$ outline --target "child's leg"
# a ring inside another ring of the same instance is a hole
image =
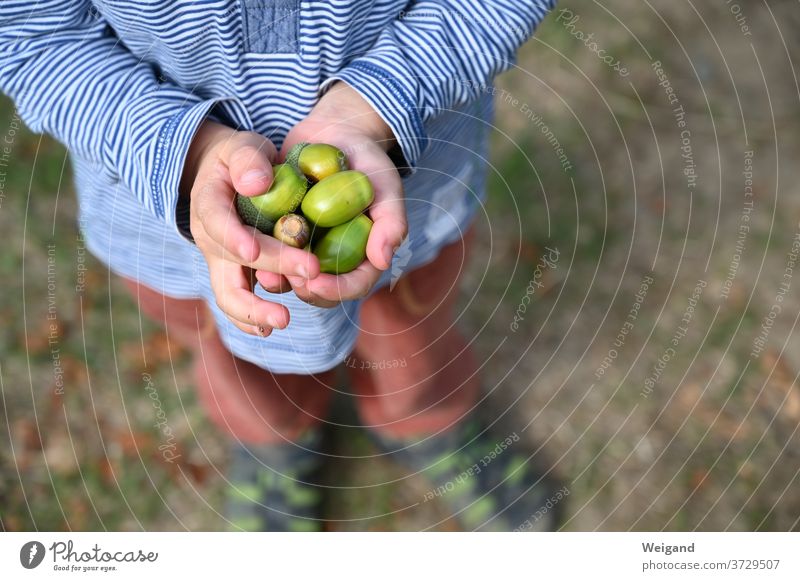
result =
[[[310,429],[320,424],[327,414],[335,382],[335,372],[331,371],[314,375],[273,374],[253,364],[233,356],[222,343],[218,334],[216,332],[201,340],[199,351],[195,354],[195,378],[200,399],[213,422],[221,429],[248,444],[257,444],[293,442]]]
[[[389,436],[403,438],[416,435],[437,432],[452,425],[467,414],[477,399],[479,387],[476,363],[465,339],[455,326],[454,306],[458,293],[458,281],[466,263],[467,251],[472,234],[468,233],[464,239],[444,248],[438,258],[431,263],[404,276],[391,291],[385,287],[366,300],[361,311],[361,329],[354,356],[346,364],[352,377],[362,419],[366,424]]]
[[[126,279],[126,285],[146,315],[165,326],[168,337],[193,350],[195,379],[200,400],[212,421],[224,431],[249,444],[292,441],[320,421],[326,415],[331,397],[331,387],[334,383],[333,372],[316,375],[276,375],[257,366],[235,357],[226,349],[219,336],[210,313],[202,300],[184,300],[167,297],[145,286]]]
[[[348,368],[353,377],[362,419],[370,428],[381,451],[405,466],[411,473],[422,474],[427,480],[431,491],[443,491],[442,500],[464,529],[508,531],[519,527],[555,494],[555,483],[540,466],[535,456],[518,434],[499,424],[489,429],[479,415],[470,414],[479,395],[478,367],[463,336],[455,329],[454,305],[468,243],[448,246],[434,262],[409,274],[399,281],[393,292],[383,289],[366,301],[362,313],[362,331],[357,344],[356,357],[348,361]],[[552,511],[530,528],[553,530],[558,515]],[[402,366],[382,365],[400,359]]]
[[[191,350],[195,350],[199,345],[199,337],[210,331],[207,325],[214,325],[206,309],[205,301],[199,300],[179,299],[168,297],[148,287],[130,279],[123,278],[124,283],[138,305],[141,312],[151,319],[164,327],[168,338]]]
[[[199,397],[210,419],[222,430],[233,437],[227,475],[225,515],[232,528],[240,530],[317,530],[321,528],[321,492],[313,483],[323,457],[317,451],[321,443],[320,430],[314,428],[327,413],[334,379],[332,372],[315,376],[276,375],[232,355],[222,343],[210,312],[203,301],[172,299],[132,281],[125,282],[144,313],[166,327],[168,336],[193,350],[195,379]]]

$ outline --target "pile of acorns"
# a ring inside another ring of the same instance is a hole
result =
[[[364,213],[374,199],[373,187],[366,175],[359,171],[349,170],[345,154],[333,145],[301,143],[292,148],[287,156],[285,163],[273,166],[274,180],[269,190],[263,195],[248,197],[237,194],[236,204],[239,215],[245,223],[293,247],[308,249],[319,258],[321,273],[342,274],[352,271],[365,260],[367,242],[373,222]]]

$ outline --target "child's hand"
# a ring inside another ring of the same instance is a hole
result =
[[[282,148],[283,156],[298,142],[319,142],[334,145],[346,153],[351,169],[359,170],[368,176],[375,190],[375,199],[368,212],[374,223],[367,244],[367,260],[352,272],[338,276],[323,274],[313,278],[288,276],[288,280],[298,297],[311,304],[326,307],[333,306],[341,301],[365,297],[379,278],[382,271],[390,268],[392,257],[408,232],[401,179],[394,164],[386,153],[394,144],[394,137],[390,129],[371,107],[354,89],[343,83],[337,83],[325,94],[309,116],[290,131]],[[262,272],[260,268],[256,275],[260,283],[275,286],[281,284],[272,273]]]
[[[238,328],[250,334],[266,336],[275,328],[284,328],[289,323],[289,311],[283,306],[260,299],[253,292],[255,270],[262,271],[266,290],[286,290],[269,286],[280,286],[282,275],[292,276],[301,281],[319,275],[319,262],[315,256],[303,250],[293,248],[242,223],[235,208],[235,192],[250,196],[263,194],[269,187],[273,178],[271,162],[276,158],[276,148],[269,140],[255,133],[235,131],[217,123],[206,121],[198,131],[193,141],[185,163],[181,190],[190,196],[190,228],[195,241],[207,261],[213,290],[219,307]]]

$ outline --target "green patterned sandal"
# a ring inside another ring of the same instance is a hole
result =
[[[248,446],[238,443],[234,445],[228,476],[229,482],[226,492],[226,516],[232,530],[284,532],[290,531],[303,532],[322,530],[322,490],[315,484],[324,456],[318,452],[322,431],[314,429],[296,443],[288,443]]]
[[[436,499],[443,504],[467,531],[555,531],[560,524],[568,488],[559,486],[554,478],[543,474],[531,452],[516,432],[502,433],[494,429],[485,429],[477,420],[468,420],[438,435],[418,440],[396,440],[370,430],[376,445],[391,458],[426,479],[429,487],[423,498],[423,503]]]

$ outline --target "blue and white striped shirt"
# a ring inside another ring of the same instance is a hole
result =
[[[3,0],[0,6],[0,89],[15,101],[22,118],[33,130],[53,135],[70,149],[76,177],[82,229],[90,250],[116,272],[177,298],[204,297],[212,308],[226,345],[238,356],[278,373],[312,373],[333,367],[351,351],[357,332],[358,302],[348,302],[328,311],[308,306],[292,294],[268,296],[288,306],[293,320],[288,328],[265,339],[248,336],[232,326],[216,308],[202,256],[180,233],[176,207],[183,162],[194,132],[209,114],[236,128],[261,132],[279,146],[289,129],[306,116],[328,84],[341,79],[359,91],[390,126],[413,173],[404,179],[410,229],[409,240],[379,284],[387,284],[394,273],[428,263],[469,224],[483,197],[488,129],[492,114],[490,84],[494,76],[510,66],[520,45],[525,42],[556,0],[41,0]]]

